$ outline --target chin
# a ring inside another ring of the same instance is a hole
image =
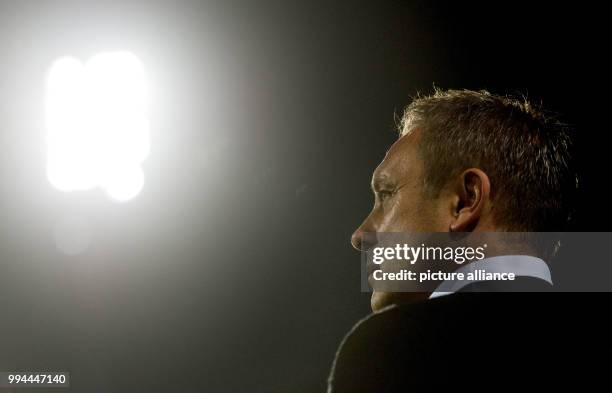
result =
[[[394,304],[393,299],[393,293],[383,292],[376,292],[376,291],[372,293],[371,300],[371,308],[373,312],[377,312],[386,307]]]
[[[416,302],[425,300],[429,298],[429,293],[418,293],[404,292],[400,293],[388,292],[376,292],[376,291],[372,293],[371,300],[371,308],[374,313],[380,311],[386,307],[393,305],[410,304]]]

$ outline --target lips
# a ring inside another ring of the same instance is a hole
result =
[[[368,277],[371,277],[376,270],[381,270],[381,264],[375,264],[371,262],[368,262],[366,265],[367,273]]]

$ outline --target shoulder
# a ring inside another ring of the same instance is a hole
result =
[[[544,316],[551,317],[550,313],[541,313],[547,297],[526,297],[519,294],[483,294],[455,294],[405,306],[392,306],[363,318],[345,336],[336,354],[328,382],[329,392],[368,392],[402,391],[401,387],[412,386],[426,380],[428,385],[435,384],[436,378],[432,370],[447,376],[455,374],[454,368],[458,361],[463,362],[478,359],[496,358],[501,353],[511,354],[522,350],[540,335],[534,334],[524,337],[521,332],[529,332],[529,325],[543,327],[537,320]]]
[[[425,364],[431,361],[435,351],[431,352],[431,345],[440,345],[438,336],[431,328],[432,314],[425,311],[432,308],[432,304],[425,303],[406,307],[392,306],[367,316],[354,325],[352,329],[347,333],[337,351],[328,382],[329,392],[385,392],[384,386],[391,386],[401,382],[408,374],[408,367]]]

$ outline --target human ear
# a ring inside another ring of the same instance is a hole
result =
[[[482,215],[485,205],[489,202],[490,194],[490,184],[489,177],[481,170],[477,168],[471,168],[462,172],[455,184],[455,202],[453,206],[453,219],[450,225],[450,231],[455,232],[467,232],[473,230],[478,223]]]

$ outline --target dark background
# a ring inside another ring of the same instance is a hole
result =
[[[612,218],[606,188],[609,148],[607,76],[608,26],[604,11],[557,4],[434,2],[188,2],[0,1],[0,370],[70,370],[73,392],[243,392],[321,392],[337,345],[354,322],[369,312],[369,294],[360,293],[359,256],[349,245],[350,234],[366,215],[372,201],[368,183],[372,171],[396,137],[395,117],[417,92],[431,92],[433,87],[487,89],[493,92],[525,94],[576,126],[582,189],[576,231],[607,231]],[[144,62],[152,87],[152,151],[145,164],[146,182],[142,194],[126,204],[114,204],[99,191],[64,194],[52,188],[45,178],[44,73],[55,58],[68,54],[86,58],[99,50],[130,49]],[[53,226],[66,214],[86,221],[92,242],[87,251],[74,257],[60,253],[54,243]],[[560,303],[568,304],[570,296],[560,294]]]

